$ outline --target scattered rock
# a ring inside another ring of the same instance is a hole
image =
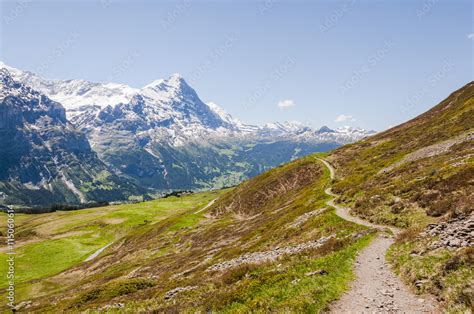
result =
[[[335,238],[335,235],[330,235],[330,236],[321,238],[317,240],[310,241],[300,244],[294,246],[280,247],[270,251],[247,253],[236,258],[220,263],[211,266],[206,270],[211,271],[216,271],[229,269],[238,266],[242,264],[256,264],[264,262],[269,262],[274,261],[280,257],[284,255],[291,255],[296,254],[309,249],[314,249],[320,247],[331,239]]]
[[[326,210],[326,208],[321,208],[304,214],[295,219],[295,221],[289,226],[292,228],[296,228],[303,224],[311,218],[317,216],[318,216]]]
[[[15,306],[15,309],[16,311],[21,310],[28,308],[32,306],[32,301],[23,301],[21,302]]]
[[[443,247],[451,249],[462,247],[474,246],[474,213],[471,213],[471,215],[467,217],[463,217],[452,219],[446,222],[442,222],[435,224],[430,224],[426,227],[425,231],[421,233],[421,236],[437,237],[439,239],[431,243],[431,249],[435,249]]]
[[[181,292],[186,291],[192,290],[198,288],[195,286],[188,286],[186,287],[178,287],[171,290],[167,292],[166,293],[164,297],[165,300],[169,300],[173,298],[176,295]]]
[[[305,276],[324,275],[326,275],[329,273],[326,270],[322,269],[320,270],[318,270],[306,273]]]
[[[379,201],[383,200],[382,196],[377,194],[372,196],[371,195],[370,200],[375,201]]]
[[[368,230],[361,231],[356,233],[354,233],[352,237],[355,239],[357,239],[361,238],[366,235],[374,231],[372,229],[368,229]]]
[[[424,285],[430,281],[425,279],[423,280],[418,280],[415,282],[415,286],[417,289],[421,289],[423,286]]]
[[[123,308],[125,307],[125,304],[123,303],[117,303],[113,304],[109,304],[104,306],[99,309],[101,310],[107,310]]]

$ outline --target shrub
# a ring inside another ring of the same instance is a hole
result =
[[[244,264],[229,270],[222,275],[220,279],[221,282],[227,285],[229,285],[237,282],[244,278],[244,277],[252,271],[256,269],[258,266],[254,264]]]
[[[75,299],[71,304],[70,308],[79,308],[90,303],[96,302],[100,301],[104,299],[111,299],[115,297],[126,295],[154,286],[153,282],[147,279],[134,279],[127,281],[118,281],[114,282],[98,287],[92,289],[82,294]]]
[[[405,243],[411,241],[413,241],[419,234],[422,230],[422,227],[418,226],[414,226],[416,227],[411,227],[404,230],[399,233],[396,239],[397,242],[400,243]]]
[[[426,211],[427,215],[434,217],[438,217],[443,215],[454,210],[455,206],[454,199],[453,201],[451,197],[447,197],[445,198],[440,200],[436,202],[435,202],[428,207]]]

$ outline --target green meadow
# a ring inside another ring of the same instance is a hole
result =
[[[225,191],[219,190],[179,197],[170,197],[142,203],[117,205],[72,211],[61,211],[43,214],[15,214],[15,234],[16,238],[15,249],[15,281],[20,300],[26,287],[24,283],[54,275],[84,261],[92,254],[106,245],[114,242],[146,225],[153,225],[160,221],[187,211],[198,210]],[[2,247],[0,254],[0,288],[6,288],[7,257],[6,247]],[[191,223],[202,215],[190,213],[185,220],[177,222],[176,228]],[[0,230],[6,230],[6,214],[1,213],[0,218]]]

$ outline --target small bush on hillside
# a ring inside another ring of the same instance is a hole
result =
[[[155,284],[153,282],[147,279],[135,279],[128,281],[119,281],[110,283],[106,285],[94,288],[84,293],[75,299],[69,308],[79,308],[93,302],[98,302],[104,299],[108,300],[116,297],[121,296],[133,293],[153,286]]]
[[[250,274],[253,270],[255,270],[258,266],[254,264],[244,264],[240,266],[232,269],[231,269],[226,272],[221,276],[220,281],[225,284],[228,285],[235,283],[239,281]]]
[[[337,251],[342,249],[348,245],[352,242],[352,239],[348,238],[338,239],[340,238],[332,238],[325,243],[320,247],[308,250],[302,253],[302,256],[304,256],[312,258],[317,258]]]
[[[25,240],[25,239],[29,239],[37,236],[38,235],[36,231],[31,229],[25,229],[20,231],[19,231],[16,236],[20,239]]]
[[[445,214],[454,210],[455,206],[450,197],[443,199],[436,202],[429,207],[428,206],[427,212],[426,210],[427,215],[434,217],[439,217]]]
[[[396,240],[398,243],[405,243],[411,241],[412,241],[417,238],[417,237],[422,230],[422,227],[418,226],[414,227],[411,227],[400,232],[397,237]]]

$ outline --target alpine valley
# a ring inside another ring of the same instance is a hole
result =
[[[261,126],[248,125],[234,118],[214,103],[204,103],[193,88],[177,73],[168,78],[156,80],[140,89],[117,83],[94,83],[83,80],[47,80],[33,73],[17,69],[0,62],[0,145],[1,153],[0,182],[0,205],[42,206],[61,203],[75,204],[104,201],[143,199],[147,194],[153,196],[171,191],[213,189],[233,185],[283,163],[316,152],[327,151],[376,133],[357,128],[346,127],[335,130],[325,127],[316,130],[297,122],[272,123]]]
[[[474,294],[474,82],[469,82],[428,111],[398,126],[327,153],[315,153],[281,165],[243,182],[236,187],[168,197],[132,204],[119,204],[73,211],[58,211],[42,214],[15,214],[15,305],[0,304],[0,313],[33,313],[403,313],[472,313]],[[9,278],[9,252],[2,247],[0,251],[0,278]],[[0,213],[0,240],[7,244],[7,213]],[[5,300],[9,295],[9,281],[0,279],[0,297]],[[49,122],[50,128],[69,128],[69,123]],[[49,100],[49,109],[40,109],[54,114],[55,102]],[[64,150],[64,156],[77,155]],[[41,107],[48,102],[43,97]],[[85,147],[80,152],[91,153]]]

